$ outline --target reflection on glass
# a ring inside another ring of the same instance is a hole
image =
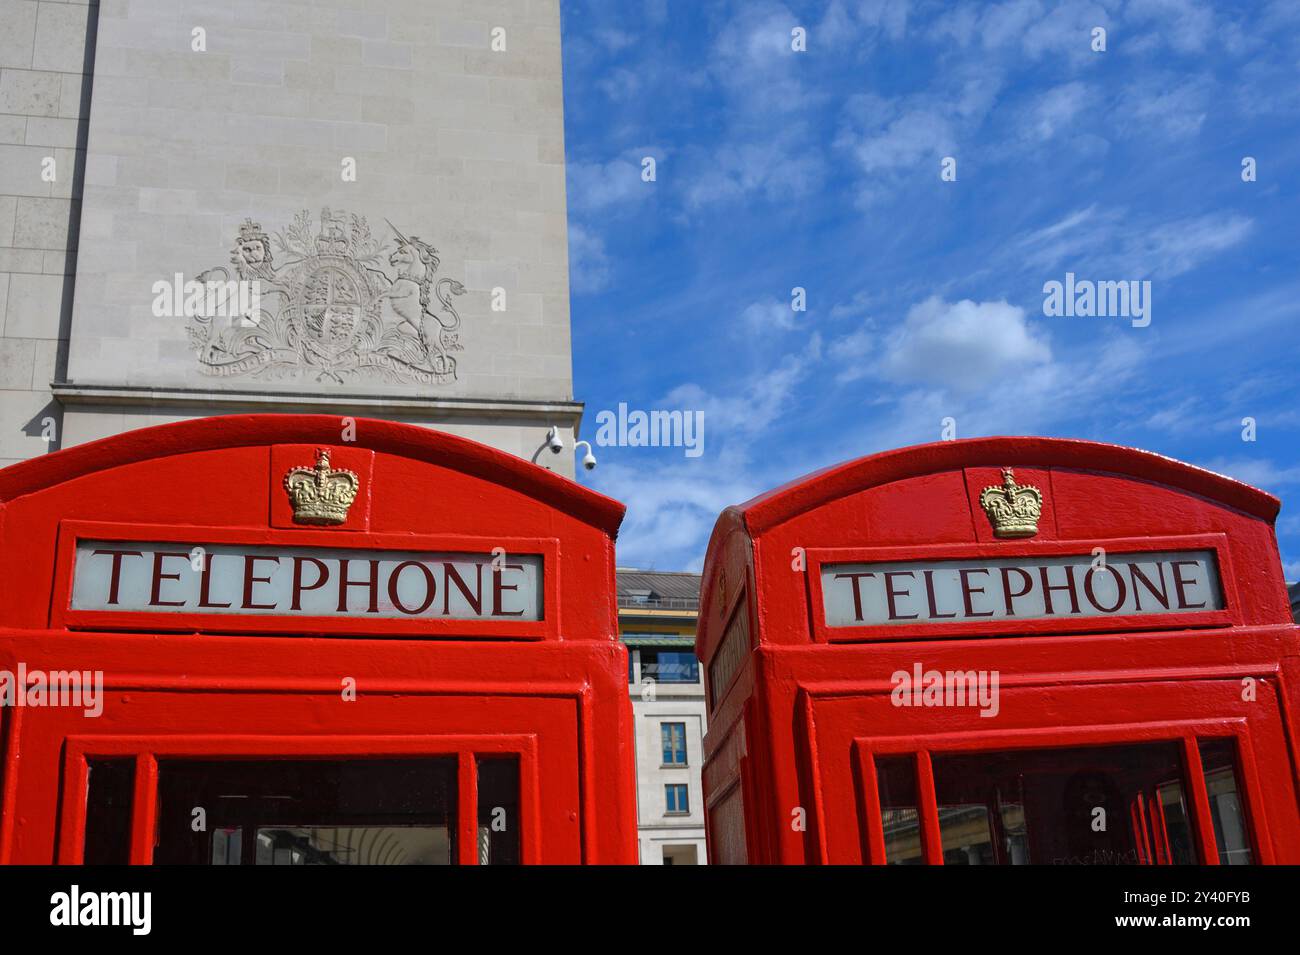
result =
[[[1005,803],[1000,808],[1000,820],[1002,828],[1002,839],[1003,857],[1008,864],[1019,865],[1028,863],[1028,848],[1024,806],[1018,803]]]
[[[933,755],[935,791],[945,864],[1193,864],[1197,861],[1186,804],[1181,745],[1173,741],[1165,743]]]
[[[450,835],[445,827],[269,827],[257,829],[256,865],[450,865]]]
[[[87,801],[83,863],[87,865],[123,865],[129,862],[129,844],[133,799],[135,758],[92,758],[87,761]]]
[[[1237,781],[1235,743],[1232,739],[1200,739],[1199,745],[1220,865],[1250,865],[1253,861],[1240,788]]]
[[[1168,864],[1185,865],[1195,864],[1196,858],[1189,815],[1181,781],[1175,780],[1157,787],[1158,805],[1163,818],[1163,832],[1164,838],[1159,860]],[[1162,828],[1157,825],[1154,831],[1159,834]]]
[[[159,760],[159,821],[154,860],[162,864],[317,865],[447,865],[455,860],[457,760],[453,757],[370,759]],[[202,808],[206,825],[194,831],[194,808]]]
[[[521,841],[520,818],[520,774],[518,757],[480,757],[477,761],[478,783],[478,860],[481,865],[514,865],[520,863]]]
[[[875,761],[885,846],[886,863],[893,865],[924,865],[919,818],[916,799],[915,756],[908,755],[896,757],[878,757]]]
[[[988,807],[982,804],[956,806],[940,805],[938,811],[944,861],[945,865],[987,865],[994,864],[993,836]]]
[[[242,849],[242,829],[235,827],[223,827],[213,831],[211,865],[240,865]]]

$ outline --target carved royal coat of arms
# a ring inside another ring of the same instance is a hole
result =
[[[257,312],[227,322],[209,315],[190,315],[189,340],[205,373],[223,377],[287,378],[309,376],[316,382],[371,378],[395,383],[444,384],[456,379],[456,351],[463,350],[458,335],[461,319],[451,299],[466,292],[459,280],[434,277],[440,261],[437,250],[416,236],[405,236],[390,224],[395,245],[388,255],[388,241],[374,238],[365,218],[325,208],[315,231],[310,213],[304,209],[285,230],[269,237],[258,223],[245,219],[232,252],[233,275],[223,266],[198,274],[200,282],[257,282]]]

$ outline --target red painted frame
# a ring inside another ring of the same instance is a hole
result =
[[[1243,624],[1228,540],[1224,534],[1020,542],[1012,553],[1004,543],[984,544],[859,547],[811,547],[806,549],[809,626],[815,642],[822,643],[882,642],[951,637],[1104,633],[1235,626]],[[980,622],[902,624],[883,626],[830,627],[825,624],[821,569],[826,564],[893,562],[919,562],[973,558],[1072,556],[1089,557],[1094,547],[1104,548],[1106,555],[1164,551],[1214,551],[1225,609],[1214,611],[1078,617],[1060,617]]]
[[[927,864],[944,865],[931,763],[933,755],[965,752],[1075,748],[1130,743],[1176,742],[1182,745],[1185,778],[1192,804],[1192,823],[1203,865],[1219,865],[1218,852],[1198,743],[1199,739],[1232,738],[1236,743],[1246,820],[1253,822],[1262,811],[1260,784],[1247,721],[1242,718],[1124,724],[1104,724],[1053,729],[1022,729],[988,733],[971,732],[900,737],[863,738],[856,741],[859,796],[867,812],[863,821],[867,840],[863,855],[873,865],[886,865],[882,818],[874,761],[877,756],[915,755],[917,762],[918,814],[921,818],[922,845]],[[1258,839],[1255,826],[1247,824],[1253,851],[1262,865],[1276,862],[1269,841]]]
[[[533,640],[558,639],[561,632],[559,542],[556,538],[446,535],[419,535],[319,530],[286,530],[262,527],[220,527],[129,524],[78,520],[60,521],[49,626],[56,629],[180,632],[227,634],[267,634],[366,636],[374,637],[481,638]],[[285,615],[76,610],[70,606],[77,539],[106,540],[116,542],[174,542],[188,548],[208,543],[399,551],[458,552],[482,555],[502,546],[510,554],[542,555],[543,617],[542,621],[417,619],[390,617]]]

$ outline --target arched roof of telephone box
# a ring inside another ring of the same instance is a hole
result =
[[[1035,466],[1064,468],[1119,475],[1180,490],[1238,510],[1272,523],[1281,507],[1276,497],[1232,478],[1158,454],[1129,447],[1082,440],[1039,437],[990,437],[967,439],[912,446],[874,454],[816,471],[725,510],[715,527],[710,545],[725,531],[739,524],[752,536],[786,522],[803,513],[850,494],[884,484],[938,472],[969,467]]]
[[[0,504],[101,470],[197,451],[290,444],[340,445],[344,417],[332,415],[288,414],[250,414],[207,417],[134,430],[47,454],[0,470]],[[418,425],[364,418],[351,418],[356,424],[355,446],[452,469],[524,495],[615,536],[625,511],[625,505],[515,456],[468,439]]]

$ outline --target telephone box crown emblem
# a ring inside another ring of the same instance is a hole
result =
[[[995,536],[1001,538],[1021,538],[1034,536],[1038,531],[1038,521],[1041,515],[1043,496],[1037,486],[1017,484],[1011,468],[1002,468],[1002,485],[992,485],[983,489],[979,497],[980,504],[992,523]]]
[[[292,503],[295,523],[326,525],[340,524],[345,522],[351,505],[357,496],[359,488],[359,476],[351,470],[330,468],[330,450],[322,448],[317,450],[317,459],[314,467],[299,466],[291,469],[284,478],[284,485]]]

